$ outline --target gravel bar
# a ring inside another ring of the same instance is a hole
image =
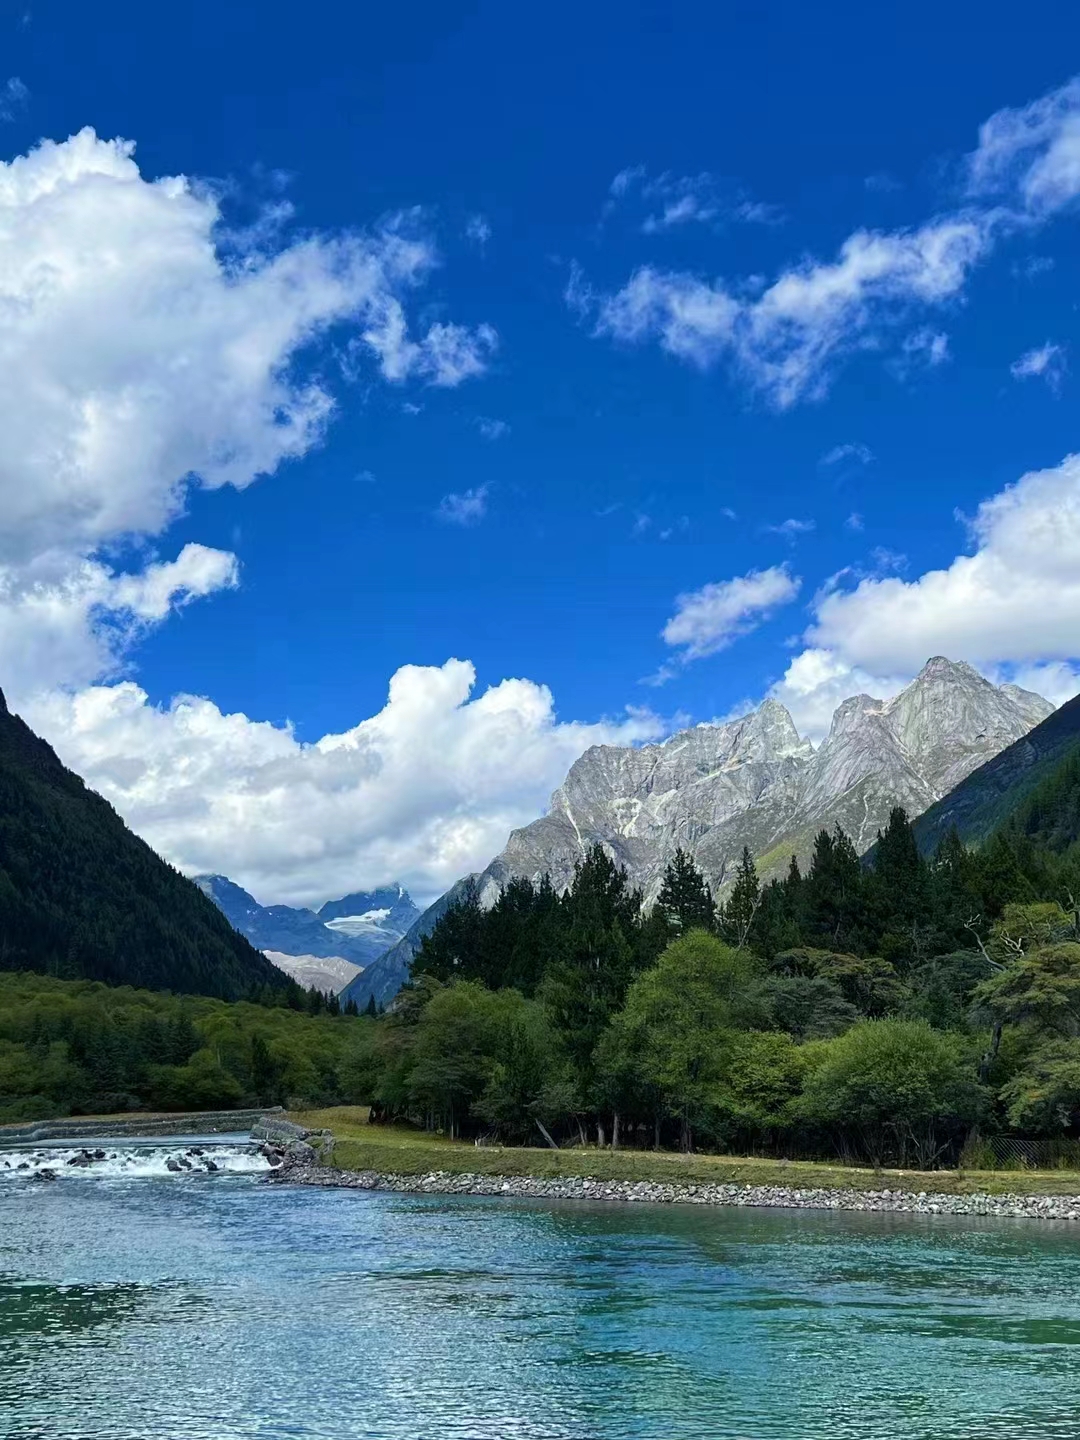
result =
[[[867,1190],[727,1184],[672,1184],[648,1181],[617,1181],[572,1177],[552,1179],[442,1172],[413,1175],[341,1170],[328,1167],[285,1163],[267,1177],[270,1182],[376,1191],[438,1195],[469,1195],[514,1198],[705,1205],[1024,1218],[1029,1219],[1080,1220],[1080,1195],[1043,1196],[1016,1194],[981,1194],[959,1195],[891,1189]]]

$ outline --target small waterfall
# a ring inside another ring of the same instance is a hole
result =
[[[246,1140],[223,1143],[219,1138],[197,1143],[158,1140],[139,1143],[102,1139],[91,1139],[79,1146],[66,1143],[0,1151],[0,1179],[49,1181],[77,1177],[98,1177],[107,1179],[204,1177],[225,1174],[258,1174],[266,1172],[272,1167],[258,1145]]]

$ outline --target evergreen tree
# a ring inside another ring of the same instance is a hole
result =
[[[624,1000],[627,989],[640,966],[635,944],[641,928],[641,893],[628,888],[625,871],[616,866],[600,845],[594,845],[575,869],[574,879],[562,902],[565,930],[559,959],[549,967],[539,993],[560,1032],[576,1076],[579,1104],[586,1110],[592,1108],[595,1089],[595,1051],[599,1038]]]
[[[716,918],[716,908],[709,886],[690,855],[679,846],[666,868],[656,907],[667,922],[674,935],[693,929],[714,930]]]
[[[762,898],[761,889],[754,862],[748,847],[744,847],[743,853],[737,869],[735,882],[727,902],[723,905],[720,926],[722,933],[738,949],[745,948],[749,943]]]
[[[816,838],[813,855],[804,890],[804,923],[807,939],[831,949],[864,951],[867,939],[865,876],[851,840],[837,823],[832,833],[822,829]]]
[[[372,993],[365,1008],[364,1015],[370,1018],[376,1018],[378,1014],[374,992]],[[356,1006],[354,1000],[353,1005],[354,1009],[353,1013],[356,1013]]]
[[[475,884],[469,881],[462,897],[446,910],[428,935],[423,938],[420,949],[413,960],[411,972],[414,977],[430,974],[444,983],[456,978],[467,979],[478,978],[481,949],[480,939],[484,918]]]

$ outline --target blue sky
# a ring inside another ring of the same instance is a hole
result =
[[[1004,7],[907,5],[901,19],[854,6],[550,5],[540,15],[493,4],[388,7],[189,4],[178,12],[115,3],[95,12],[42,2],[3,10],[6,267],[19,278],[0,286],[0,360],[10,372],[0,626],[0,684],[151,841],[187,869],[223,869],[267,899],[312,899],[401,877],[428,896],[499,848],[509,827],[531,818],[584,743],[658,737],[674,724],[723,717],[774,692],[816,738],[845,694],[901,685],[935,649],[1062,698],[1072,691],[1080,595],[1057,607],[1080,558],[1080,477],[1061,464],[1075,448],[1080,154],[1080,19],[1068,4],[1029,5],[1022,28]],[[385,711],[390,678],[406,665],[406,697]],[[1044,567],[1030,556],[1045,536],[1057,548]]]

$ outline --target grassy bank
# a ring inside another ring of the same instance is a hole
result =
[[[883,1188],[951,1194],[1007,1194],[1080,1195],[1080,1171],[905,1171],[847,1167],[827,1163],[631,1150],[610,1151],[587,1148],[560,1150],[508,1147],[480,1147],[403,1127],[370,1126],[363,1107],[338,1107],[293,1113],[288,1117],[310,1128],[327,1128],[335,1135],[334,1164],[342,1169],[411,1175],[443,1172],[543,1178],[586,1177],[600,1180],[647,1181],[674,1184],[729,1183],[816,1188],[879,1190]]]

